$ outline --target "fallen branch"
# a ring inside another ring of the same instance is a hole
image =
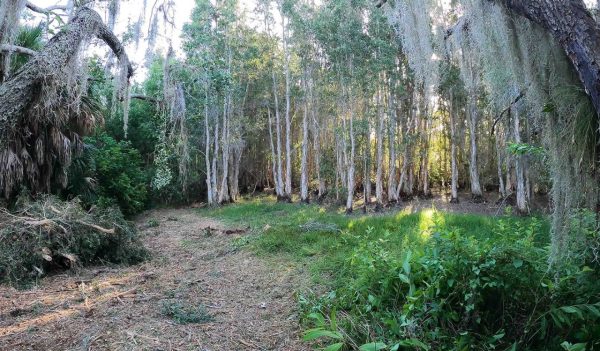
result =
[[[94,224],[87,223],[83,221],[78,221],[78,223],[88,226],[106,234],[115,234],[115,230],[114,228],[110,229],[107,229]]]
[[[53,225],[56,224],[55,222],[49,219],[44,219],[40,220],[36,220],[26,221],[24,223],[28,225],[35,226]]]

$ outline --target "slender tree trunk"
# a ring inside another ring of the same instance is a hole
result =
[[[384,115],[382,105],[381,91],[381,87],[378,86],[376,96],[377,112],[378,118],[376,132],[377,151],[376,164],[376,211],[382,210],[383,206],[383,148],[384,140],[383,136],[384,122]],[[370,133],[367,133],[367,140],[368,140]]]
[[[305,203],[309,203],[308,184],[308,142],[309,144],[308,137],[308,92],[305,99],[304,104],[302,127],[303,135],[302,144],[301,167],[301,201]],[[307,89],[307,84],[306,80],[309,74],[305,74],[304,85],[305,92]]]
[[[272,162],[271,167],[274,186],[275,187],[277,187],[277,176],[276,157],[274,142],[273,138],[272,123],[272,119],[270,109],[271,108],[267,107],[268,117],[269,133],[270,145]],[[279,193],[276,189],[276,195]]]
[[[205,141],[205,157],[206,173],[207,195],[207,201],[209,205],[214,205],[214,200],[213,189],[211,179],[212,170],[211,169],[210,151],[211,145],[210,135],[209,116],[209,107],[208,80],[205,86],[205,132],[206,136]]]
[[[230,199],[233,203],[237,201],[240,193],[239,190],[239,177],[241,160],[243,153],[243,145],[235,145],[232,152],[233,158],[231,163],[232,171],[229,178],[230,186],[229,185],[230,191]]]
[[[414,143],[413,139],[413,127],[417,121],[417,109],[415,105],[416,99],[415,91],[412,97],[409,105],[410,113],[410,117],[405,126],[404,137],[404,149],[403,162],[401,170],[401,174],[397,191],[397,196],[399,200],[401,191],[407,198],[411,198],[413,194],[412,171],[413,165],[412,148]]]
[[[458,188],[458,180],[459,172],[458,174],[457,151],[457,143],[456,126],[454,104],[454,97],[453,92],[450,92],[449,106],[450,126],[450,132],[451,154],[451,196],[450,203],[456,204],[459,203]]]
[[[497,168],[499,183],[499,194],[501,199],[505,199],[507,195],[504,181],[504,177],[502,168],[503,162],[503,151],[501,141],[500,130],[495,135],[495,146],[496,150]]]
[[[389,114],[388,133],[389,153],[390,163],[388,173],[388,201],[395,204],[398,200],[396,193],[397,189],[396,184],[396,164],[397,160],[396,151],[396,139],[395,134],[397,127],[397,116],[394,98],[393,85],[392,82],[390,85],[388,101]]]
[[[520,214],[524,214],[528,212],[528,207],[526,191],[525,176],[525,170],[523,156],[521,155],[515,155],[515,163],[516,185],[516,200],[517,210]],[[516,107],[512,109],[513,115],[513,125],[514,139],[516,144],[521,144],[520,127],[520,118],[519,114],[518,107]]]
[[[351,149],[350,154],[347,165],[348,172],[347,177],[347,185],[348,191],[346,203],[346,213],[350,215],[353,211],[354,184],[355,165],[354,163],[355,157],[355,142],[353,122],[354,116],[353,108],[351,106],[350,111],[350,116],[349,129]]]
[[[292,169],[291,130],[290,103],[290,81],[289,56],[288,47],[287,26],[285,23],[285,17],[283,12],[282,5],[280,5],[280,12],[282,20],[282,36],[284,55],[285,86],[285,95],[286,103],[285,116],[286,138],[286,162],[285,185],[285,196],[287,197],[287,201],[291,202],[292,190]]]
[[[313,146],[315,157],[315,172],[317,176],[318,182],[318,201],[322,201],[326,190],[325,181],[321,173],[321,155],[320,132],[320,128],[319,123],[317,119],[316,112],[316,103],[314,93],[314,82],[311,75],[309,89],[311,104],[311,112],[313,131]]]
[[[422,168],[422,187],[423,195],[426,199],[431,196],[431,193],[429,179],[429,153],[430,135],[429,131],[431,127],[431,118],[429,114],[427,106],[425,105],[422,110],[423,115],[423,119],[422,123],[423,129],[421,133],[422,139],[422,154],[421,152],[422,165],[421,170]]]
[[[220,123],[217,115],[215,118],[214,147],[214,150],[212,164],[212,172],[213,170],[212,179],[212,183],[213,193],[214,199],[213,197],[213,202],[217,202],[219,197],[218,179],[219,175],[218,168],[218,161],[220,149],[219,136],[219,127]]]
[[[480,183],[478,164],[478,156],[477,133],[477,126],[479,118],[478,109],[477,109],[475,97],[471,96],[469,100],[469,119],[470,141],[470,162],[469,166],[471,186],[471,192],[474,203],[478,203],[483,201],[483,195]]]
[[[336,187],[336,201],[341,204],[340,192],[341,188],[346,186],[346,182],[345,180],[344,173],[345,161],[344,163],[341,149],[343,144],[339,139],[339,138],[336,134],[336,181],[335,179]],[[345,127],[344,130],[345,133]]]
[[[279,110],[278,96],[277,91],[277,85],[275,75],[275,71],[272,72],[273,88],[275,108],[275,121],[276,137],[277,141],[276,146],[277,155],[276,159],[277,167],[277,176],[275,180],[276,184],[276,194],[279,202],[285,199],[283,186],[282,161],[281,121]]]
[[[218,203],[222,204],[230,201],[228,185],[229,161],[229,148],[230,144],[229,135],[230,135],[229,128],[229,121],[230,101],[231,97],[229,91],[225,99],[223,115],[223,120],[222,141],[223,145],[222,156],[222,172],[221,185],[219,195]]]
[[[363,181],[364,193],[364,203],[365,209],[371,202],[371,189],[372,185],[371,180],[371,142],[370,138],[371,132],[370,125],[368,117],[368,111],[365,115],[365,120],[367,128],[365,139],[366,141],[365,145],[364,160],[364,177]]]

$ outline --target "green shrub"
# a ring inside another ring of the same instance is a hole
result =
[[[138,239],[134,226],[125,220],[119,210],[114,208],[94,208],[86,212],[77,199],[66,202],[52,196],[43,196],[34,201],[21,196],[13,213],[0,212],[0,282],[8,282],[17,285],[25,284],[56,269],[67,269],[99,262],[108,262],[120,264],[134,264],[146,258],[147,253]]]
[[[410,244],[401,252],[390,250],[390,233],[375,238],[370,228],[366,233],[350,237],[354,247],[345,264],[346,284],[337,286],[335,290],[321,297],[303,297],[301,301],[306,322],[314,329],[338,333],[341,328],[345,336],[345,345],[363,345],[362,350],[391,350],[414,349],[447,350],[569,350],[598,349],[600,344],[600,273],[598,266],[576,265],[561,268],[560,277],[550,272],[548,266],[548,252],[543,239],[539,237],[541,222],[534,219],[525,224],[506,218],[499,221],[493,233],[484,238],[464,235],[462,231],[445,223],[438,223],[430,230],[431,235],[426,242]],[[335,349],[342,349],[339,338],[323,333],[322,338]],[[331,330],[323,320],[333,312],[337,315],[337,330]]]
[[[95,204],[105,208],[117,204],[125,215],[133,215],[144,209],[148,197],[149,177],[144,169],[141,157],[138,151],[131,147],[130,143],[125,141],[118,142],[110,136],[103,134],[85,139],[86,147],[83,155],[75,160],[71,168],[69,191],[74,195],[80,196],[89,204]]]

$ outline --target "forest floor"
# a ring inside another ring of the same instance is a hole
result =
[[[145,245],[151,252],[152,260],[138,266],[117,268],[101,267],[81,269],[76,273],[55,275],[41,280],[37,286],[29,290],[21,291],[0,286],[0,350],[207,350],[309,350],[308,346],[300,342],[295,290],[305,284],[302,272],[289,261],[257,256],[247,250],[240,250],[236,243],[248,230],[226,226],[217,220],[201,217],[196,210],[186,209],[150,211],[137,221]]]

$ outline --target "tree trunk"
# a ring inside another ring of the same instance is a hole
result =
[[[398,202],[398,198],[396,193],[397,189],[396,184],[396,164],[397,160],[396,149],[396,138],[395,134],[397,129],[397,116],[392,83],[390,85],[388,101],[389,115],[390,120],[388,126],[388,133],[389,153],[390,163],[388,173],[388,201],[394,203]]]
[[[452,92],[450,94],[449,117],[450,115],[450,132],[451,154],[451,196],[450,203],[456,204],[459,203],[458,190],[458,176],[457,151],[457,143],[456,126],[454,104],[454,96]]]
[[[371,147],[370,135],[371,135],[370,125],[368,117],[366,117],[369,115],[368,111],[365,115],[365,120],[367,128],[365,139],[365,149],[363,157],[364,159],[364,172],[363,183],[364,193],[363,191],[365,209],[371,202]]]
[[[502,167],[503,163],[503,151],[501,142],[500,137],[501,139],[500,131],[495,133],[495,146],[496,150],[497,168],[499,183],[499,192],[501,199],[505,199],[507,195],[504,180]]]
[[[277,144],[276,143],[277,148],[276,149],[277,153],[276,158],[277,169],[277,176],[275,180],[275,185],[276,193],[278,201],[282,201],[285,197],[283,187],[282,162],[281,121],[279,110],[279,107],[277,91],[277,86],[275,77],[275,73],[273,70],[272,74],[273,86],[275,109],[275,124]]]
[[[475,97],[471,96],[469,99],[469,114],[470,146],[470,162],[469,166],[472,198],[474,202],[478,203],[483,201],[483,196],[480,182],[478,166],[478,156],[477,133],[477,126],[479,117]]]
[[[600,28],[588,9],[583,0],[501,0],[509,10],[516,14],[521,15],[540,25],[555,38],[558,44],[562,47],[591,99],[598,115],[600,115]]]
[[[0,164],[0,194],[9,195],[24,182],[34,191],[43,190],[49,192],[53,177],[59,184],[66,185],[66,169],[70,164],[71,152],[80,141],[80,134],[87,132],[84,127],[80,128],[80,95],[74,91],[76,74],[72,71],[74,58],[77,58],[84,42],[96,37],[104,41],[116,55],[121,64],[120,89],[122,93],[128,91],[128,81],[133,71],[123,46],[112,32],[105,26],[97,12],[83,6],[76,13],[65,29],[59,32],[14,75],[0,85],[0,160],[8,156],[10,163]],[[56,140],[61,139],[59,143],[45,143],[39,131],[47,131],[54,134]],[[24,180],[24,168],[28,168],[27,177]],[[39,153],[48,156],[38,160]],[[35,145],[39,142],[40,147],[37,154]],[[71,129],[70,124],[76,124],[77,128]],[[31,167],[22,167],[28,163]]]
[[[214,198],[212,185],[211,178],[212,171],[211,170],[210,151],[211,145],[210,135],[209,116],[209,98],[208,90],[209,92],[208,79],[205,85],[205,157],[206,173],[207,195],[207,203],[210,205],[214,205]]]
[[[286,109],[285,110],[286,144],[286,162],[285,185],[285,196],[287,197],[287,201],[291,202],[292,190],[292,169],[291,130],[290,103],[290,75],[287,31],[287,27],[285,23],[285,18],[282,7],[280,5],[280,12],[282,20],[282,36],[284,55],[285,86]]]
[[[422,180],[422,189],[423,195],[426,199],[431,196],[430,184],[429,183],[429,153],[430,135],[429,131],[431,126],[431,118],[428,113],[428,109],[425,105],[422,111],[423,115],[423,119],[422,123],[423,129],[421,132],[422,138],[422,151],[421,155],[422,167],[421,165],[422,173],[421,172]]]
[[[378,86],[376,96],[377,110],[378,120],[376,132],[377,151],[376,164],[377,162],[376,179],[376,211],[382,210],[383,206],[383,147],[384,142],[383,138],[384,120],[384,116],[383,109],[381,103],[381,88]],[[367,144],[369,141],[370,133],[367,131]]]
[[[306,94],[304,105],[302,127],[303,138],[302,141],[301,169],[301,201],[305,203],[309,203],[308,184],[308,141],[308,94]],[[307,84],[306,79],[309,74],[305,74],[304,86],[305,92],[307,89]]]
[[[271,153],[272,162],[271,167],[274,186],[276,189],[277,185],[276,156],[273,137],[272,124],[272,119],[270,109],[271,108],[267,107],[268,117],[269,136]],[[276,190],[276,194],[278,194],[277,189]]]
[[[526,190],[525,177],[524,160],[522,155],[515,155],[515,162],[516,184],[516,200],[517,210],[520,214],[524,214],[528,212],[528,208]],[[517,106],[513,110],[513,123],[514,140],[517,145],[521,143],[520,131],[520,127],[519,112]]]
[[[129,79],[133,74],[133,69],[122,45],[114,34],[110,32],[98,14],[89,8],[81,7],[68,25],[68,30],[63,30],[53,37],[44,48],[33,57],[20,69],[19,73],[12,77],[0,86],[0,144],[0,148],[5,146],[18,131],[14,129],[20,122],[26,109],[39,94],[35,92],[44,81],[51,77],[60,79],[66,77],[56,77],[56,72],[63,72],[63,68],[79,53],[82,42],[95,36],[103,40],[111,49],[126,68],[126,75]]]
[[[346,213],[350,215],[353,211],[354,184],[354,179],[355,167],[354,163],[355,155],[355,146],[354,129],[353,125],[354,113],[351,107],[350,116],[349,129],[351,148],[350,156],[348,160],[347,167],[348,171],[347,178],[347,188],[348,190],[346,204]]]
[[[220,149],[219,136],[219,126],[220,124],[218,114],[215,118],[214,144],[214,150],[212,162],[212,171],[213,171],[211,179],[213,191],[213,202],[216,203],[219,197],[218,180],[218,161]]]
[[[239,175],[241,160],[243,153],[243,143],[234,146],[232,154],[233,158],[231,163],[232,169],[229,179],[230,198],[231,202],[235,202],[238,200],[240,192],[239,191]]]
[[[316,103],[314,94],[314,90],[312,76],[309,82],[309,91],[311,103],[311,112],[313,132],[313,145],[315,161],[315,172],[317,176],[318,182],[318,201],[322,201],[326,191],[325,181],[321,173],[321,155],[320,132],[320,128],[319,123],[317,119],[316,112]]]
[[[231,92],[228,92],[225,99],[223,115],[223,120],[222,141],[223,145],[222,156],[222,176],[218,202],[220,204],[226,203],[230,201],[229,190],[228,186],[229,164],[229,158],[230,154],[229,150],[230,142],[229,135],[230,137],[230,127],[229,116],[231,108]]]
[[[410,117],[406,123],[404,133],[404,150],[403,161],[399,183],[397,191],[397,196],[400,200],[400,192],[404,193],[405,196],[409,198],[413,196],[413,176],[412,172],[413,166],[412,148],[414,143],[413,138],[413,132],[416,128],[415,126],[417,122],[417,109],[415,105],[416,99],[414,91],[409,105],[410,111]]]

